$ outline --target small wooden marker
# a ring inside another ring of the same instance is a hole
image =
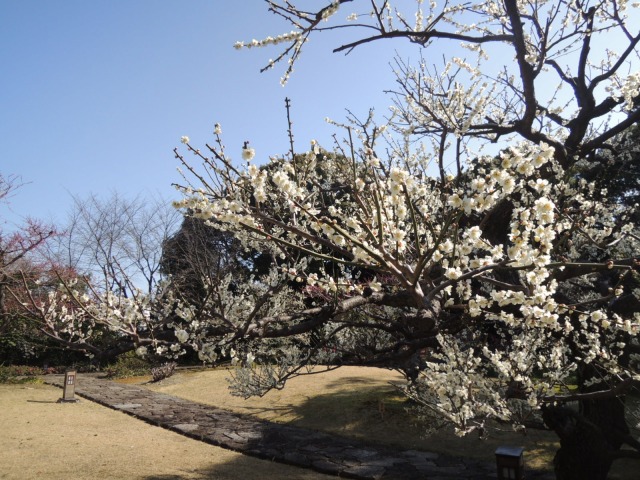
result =
[[[77,371],[73,370],[69,370],[65,372],[65,376],[63,390],[63,397],[58,400],[59,403],[75,402],[79,401],[74,397],[75,392],[76,376]]]

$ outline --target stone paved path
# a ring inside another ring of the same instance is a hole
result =
[[[91,375],[79,374],[77,379],[75,394],[106,406],[126,413],[150,423],[201,441],[256,457],[293,465],[343,477],[367,480],[382,479],[414,480],[418,479],[439,480],[496,480],[495,465],[464,458],[450,457],[430,452],[411,450],[399,450],[324,433],[265,421],[153,391],[134,385],[121,384],[97,378]],[[527,469],[527,480],[550,480],[554,477],[548,473]],[[44,382],[61,387],[65,377],[61,375],[44,376]]]

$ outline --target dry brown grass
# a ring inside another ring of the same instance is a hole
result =
[[[248,457],[187,438],[85,400],[75,404],[57,404],[61,389],[44,385],[0,385],[0,479],[124,479],[173,480],[214,478],[218,480],[287,479],[326,479],[333,478],[313,472]],[[227,386],[228,371],[210,370],[193,373],[179,373],[158,384],[145,384],[152,389],[266,419],[407,448],[415,448],[493,461],[494,448],[500,444],[526,446],[526,458],[529,465],[548,465],[556,447],[556,437],[549,433],[532,431],[525,437],[505,431],[484,442],[472,437],[461,439],[446,431],[428,438],[421,438],[422,427],[412,425],[403,401],[388,383],[401,379],[398,375],[387,370],[344,367],[333,372],[294,379],[281,391],[271,392],[264,397],[245,400],[230,396]],[[611,479],[638,480],[637,463],[619,463]],[[149,379],[128,379],[132,383],[143,383]]]
[[[120,479],[160,480],[212,479],[221,480],[296,479],[315,480],[335,478],[294,467],[256,459],[206,444],[148,424],[120,412],[115,411],[86,400],[73,404],[60,404],[55,402],[61,395],[60,388],[44,385],[0,385],[0,479],[23,480],[95,480]]]

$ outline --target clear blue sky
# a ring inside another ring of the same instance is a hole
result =
[[[63,224],[71,205],[71,194],[85,197],[92,193],[107,197],[114,190],[128,196],[178,196],[170,184],[180,180],[172,150],[186,134],[197,147],[212,141],[213,124],[220,122],[228,152],[239,160],[243,140],[250,140],[260,160],[288,151],[284,97],[292,98],[297,150],[306,150],[312,138],[330,147],[333,128],[326,125],[323,118],[344,119],[346,107],[364,118],[370,106],[382,117],[391,101],[382,91],[393,86],[394,78],[388,65],[396,49],[406,56],[417,57],[417,50],[406,42],[378,42],[363,46],[350,55],[332,54],[330,49],[339,45],[343,35],[323,34],[312,39],[289,84],[284,88],[278,83],[284,67],[260,75],[259,68],[280,51],[276,48],[235,51],[233,43],[290,31],[289,24],[267,12],[265,2],[257,0],[0,0],[0,172],[21,176],[26,185],[13,197],[10,211],[0,210],[5,229],[10,229],[27,216]],[[338,14],[345,16],[352,12],[345,9]]]

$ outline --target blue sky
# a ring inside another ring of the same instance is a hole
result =
[[[20,175],[25,184],[0,214],[6,229],[12,229],[28,216],[63,224],[72,203],[71,195],[83,197],[93,194],[108,197],[114,190],[126,196],[178,196],[170,184],[180,180],[172,150],[186,134],[196,147],[212,141],[214,123],[222,124],[224,141],[231,156],[239,159],[243,140],[250,140],[261,160],[288,151],[284,97],[292,98],[296,150],[306,150],[312,138],[329,147],[335,129],[324,122],[325,117],[344,121],[347,108],[363,118],[372,106],[381,117],[391,101],[382,91],[393,87],[394,78],[388,65],[396,49],[404,56],[418,57],[417,49],[406,42],[377,42],[361,47],[349,56],[330,53],[345,36],[324,33],[311,39],[290,83],[284,88],[278,83],[284,67],[260,75],[259,69],[278,54],[278,48],[237,50],[232,47],[236,41],[275,35],[291,30],[287,23],[269,13],[263,0],[0,0],[0,136],[1,173]]]

